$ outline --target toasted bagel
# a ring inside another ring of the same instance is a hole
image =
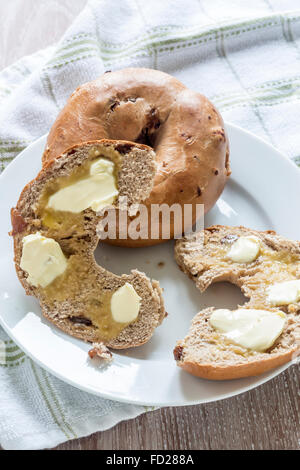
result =
[[[165,313],[161,290],[157,281],[151,280],[143,273],[136,270],[127,275],[118,276],[109,272],[97,264],[94,257],[94,252],[100,237],[98,229],[103,216],[89,206],[82,210],[76,212],[54,209],[48,205],[51,197],[75,184],[86,182],[93,164],[98,164],[99,159],[114,167],[114,177],[118,192],[112,204],[113,208],[117,206],[120,198],[126,196],[130,203],[138,203],[148,196],[152,188],[156,165],[154,152],[144,145],[130,143],[130,151],[125,154],[118,152],[126,142],[102,140],[77,145],[58,157],[48,162],[34,180],[27,185],[22,192],[16,207],[12,209],[12,235],[14,239],[15,263],[17,274],[27,294],[35,296],[39,300],[44,316],[65,332],[80,339],[94,343],[102,343],[114,349],[122,349],[141,345],[149,340],[155,329],[165,317]],[[129,286],[134,299],[140,298],[136,303],[137,311],[135,319],[120,318],[127,300],[117,304],[115,317],[111,298],[125,286]],[[26,255],[24,241],[39,243],[38,248]],[[49,243],[55,252],[40,253],[45,243]],[[53,278],[49,279],[49,271]]]
[[[233,227],[217,225],[208,228],[201,232],[177,241],[175,251],[175,258],[180,268],[193,280],[200,291],[204,292],[212,283],[226,281],[237,285],[249,300],[242,307],[238,307],[237,311],[244,309],[267,311],[276,314],[284,314],[286,318],[283,331],[266,351],[253,350],[230,341],[210,324],[210,318],[216,310],[212,307],[202,310],[194,317],[189,332],[185,338],[178,341],[174,350],[174,357],[178,366],[192,374],[203,378],[217,380],[232,379],[258,375],[286,363],[299,355],[300,349],[300,298],[293,301],[273,304],[269,299],[268,294],[270,286],[300,279],[300,242],[286,239],[272,231],[258,231],[243,227]],[[230,249],[241,237],[255,237],[260,246],[259,251],[249,262],[232,260],[228,256]]]

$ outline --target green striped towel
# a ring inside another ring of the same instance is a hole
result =
[[[174,75],[190,87],[204,93],[216,104],[226,119],[244,127],[265,139],[300,164],[300,9],[298,0],[226,0],[206,0],[91,0],[58,44],[32,56],[24,58],[0,73],[0,162],[2,170],[28,144],[47,132],[66,99],[78,85],[101,75],[104,71],[133,66],[158,68]],[[122,404],[94,397],[65,384],[35,365],[0,329],[0,444],[7,449],[37,449],[54,446],[64,441],[109,428],[122,420],[134,417],[147,410],[143,407]]]

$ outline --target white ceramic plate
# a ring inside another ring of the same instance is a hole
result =
[[[27,297],[17,279],[13,263],[12,239],[7,235],[10,229],[10,208],[16,204],[21,190],[27,182],[35,177],[41,166],[41,156],[47,137],[42,137],[20,154],[0,176],[0,323],[10,336],[34,361],[59,378],[81,389],[97,395],[115,400],[146,405],[186,405],[214,401],[238,394],[266,382],[284,370],[288,365],[276,369],[259,377],[220,382],[197,379],[181,370],[175,364],[172,351],[177,339],[182,338],[188,331],[191,319],[202,308],[210,306],[234,308],[239,303],[243,303],[243,297],[238,288],[226,283],[216,284],[201,295],[191,280],[179,270],[173,258],[173,242],[154,247],[134,250],[100,245],[96,251],[96,259],[105,267],[118,274],[129,273],[132,268],[136,268],[159,280],[165,289],[164,298],[169,315],[148,343],[142,347],[114,354],[115,359],[112,365],[104,369],[94,365],[88,359],[89,345],[67,336],[41,317],[38,302],[33,298]],[[212,224],[243,225],[258,229],[274,229],[283,235],[292,238],[299,238],[300,230],[299,208],[300,194],[300,174],[295,165],[269,145],[251,134],[228,123],[227,127],[231,146],[232,176],[221,198],[205,220],[206,227]],[[162,268],[157,265],[161,262],[165,263]]]

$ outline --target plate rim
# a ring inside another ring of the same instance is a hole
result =
[[[10,329],[3,324],[0,314],[0,325],[21,350],[36,364],[49,373],[65,383],[87,393],[103,398],[122,403],[129,404],[136,406],[174,407],[183,406],[190,406],[221,401],[233,397],[240,395],[259,387],[275,378],[291,366],[296,365],[296,362],[291,361],[273,370],[271,374],[254,383],[249,386],[245,386],[238,390],[237,391],[225,393],[215,398],[209,400],[203,399],[192,400],[187,403],[182,403],[181,401],[169,403],[170,402],[161,402],[152,404],[147,401],[136,400],[132,400],[121,397],[117,399],[111,394],[94,389],[95,388],[79,384],[74,381],[64,377],[61,373],[55,372],[49,367],[33,356],[27,349],[28,348],[21,347],[19,341],[15,339],[14,335],[6,331]],[[222,380],[217,382],[223,382]]]
[[[114,394],[101,391],[90,384],[89,386],[77,382],[65,377],[61,373],[54,370],[29,351],[15,336],[12,330],[6,324],[0,312],[0,325],[8,335],[15,343],[29,358],[43,369],[65,383],[87,393],[107,399],[137,406],[151,406],[150,402],[136,399],[132,399],[120,396],[116,398]],[[186,402],[179,401],[171,402],[153,402],[153,406],[161,407],[190,406],[198,404],[211,403],[219,401],[236,396],[259,387],[265,383],[270,381],[287,369],[295,364],[295,361],[291,361],[270,371],[266,377],[259,378],[258,381],[250,385],[242,386],[240,389],[222,394],[209,400],[200,398]],[[231,128],[260,142],[274,152],[286,162],[292,170],[298,172],[300,178],[300,168],[288,157],[277,149],[271,144],[262,138],[247,130],[227,120],[225,122],[225,128]],[[45,141],[48,134],[45,134],[31,143],[10,162],[0,176],[0,186],[2,180],[5,176],[7,168],[14,166],[22,156],[23,152],[27,151],[41,141]]]

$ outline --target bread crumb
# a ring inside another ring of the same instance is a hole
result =
[[[88,354],[91,359],[93,359],[97,357],[106,362],[107,363],[109,363],[113,361],[113,356],[110,350],[106,347],[104,343],[94,343],[92,344],[92,348],[93,349],[89,350]]]
[[[162,261],[157,264],[159,268],[163,268],[165,266],[165,262]]]

